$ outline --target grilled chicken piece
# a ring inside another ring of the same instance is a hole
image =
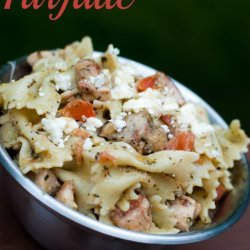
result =
[[[176,86],[170,78],[163,73],[159,72],[157,72],[155,76],[156,81],[155,84],[157,87],[158,88],[162,88],[167,87],[168,89],[168,97],[171,97],[176,100],[179,105],[183,105],[185,104],[185,100],[178,88]]]
[[[182,231],[188,231],[190,226],[192,225],[194,219],[196,219],[199,214],[201,210],[201,207],[199,203],[198,203],[193,199],[184,195],[171,202],[168,202],[168,206],[170,206],[174,211],[174,216],[178,221],[176,225],[176,228],[180,229]]]
[[[61,187],[57,194],[56,195],[56,199],[64,204],[69,207],[73,209],[77,209],[78,206],[77,205],[74,200],[74,186],[72,181],[66,181]]]
[[[111,89],[108,78],[102,73],[101,68],[95,61],[90,59],[85,59],[87,60],[82,60],[77,63],[76,63],[75,67],[77,83],[78,89],[81,94],[83,99],[88,101],[99,100],[104,101],[111,100],[111,93],[110,91]]]
[[[118,207],[117,207],[112,211],[110,216],[113,223],[119,227],[131,230],[143,232],[149,230],[152,225],[152,221],[151,208],[150,204],[146,197],[140,194],[137,200],[131,200],[130,203],[130,207],[128,211],[124,212]]]
[[[126,123],[126,127],[118,134],[114,129],[113,124],[109,122],[103,125],[100,131],[99,136],[106,138],[110,140],[118,141],[122,141],[127,143],[134,147],[139,153],[144,154],[148,154],[159,151],[163,150],[166,145],[168,141],[167,136],[165,132],[159,125],[155,124],[154,120],[150,115],[147,110],[143,110],[138,113],[132,114],[127,115],[125,119]]]
[[[46,169],[40,169],[35,175],[34,182],[35,182],[37,186],[39,186],[42,190],[51,195],[55,195],[55,194],[58,190],[60,188],[60,184],[58,181],[56,176],[52,170]]]

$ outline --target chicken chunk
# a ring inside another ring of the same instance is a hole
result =
[[[190,226],[192,225],[194,219],[196,219],[200,212],[201,211],[201,207],[199,203],[198,203],[193,199],[187,196],[184,195],[171,202],[168,202],[168,206],[170,206],[174,211],[174,216],[177,220],[176,228],[180,229],[182,231],[188,231]]]
[[[61,187],[57,194],[56,195],[56,199],[64,204],[69,207],[73,209],[77,209],[78,206],[77,205],[74,200],[74,186],[72,181],[66,181]]]
[[[120,133],[116,132],[113,128],[112,123],[108,122],[109,123],[104,124],[100,131],[99,136],[106,138],[110,140],[118,141],[122,141],[127,143],[134,147],[138,152],[144,154],[148,154],[159,151],[163,150],[168,141],[167,136],[165,132],[160,125],[156,124],[155,122],[147,110],[143,110],[138,113],[132,114],[127,115],[125,119],[126,126]]]
[[[163,88],[167,87],[168,89],[168,96],[171,97],[176,100],[179,105],[183,105],[185,104],[185,100],[178,88],[176,86],[170,78],[163,73],[157,72],[155,76],[156,82],[157,83],[155,83],[158,88]]]
[[[119,227],[127,229],[141,232],[146,231],[150,229],[152,225],[152,221],[151,208],[150,204],[146,197],[140,194],[137,200],[131,200],[130,203],[130,207],[128,211],[124,212],[118,207],[115,208],[111,213],[111,219],[113,223]]]
[[[56,176],[52,170],[46,169],[40,169],[35,175],[34,182],[35,182],[37,186],[39,186],[42,190],[51,195],[53,195],[57,192],[60,187],[60,183],[58,181]]]
[[[106,75],[102,72],[101,68],[95,61],[90,59],[85,59],[87,60],[82,60],[77,63],[76,62],[75,69],[78,89],[83,99],[88,101],[99,100],[104,101],[111,100],[111,87],[108,79]]]

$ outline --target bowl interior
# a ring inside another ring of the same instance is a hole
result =
[[[198,223],[194,226],[190,232],[177,234],[178,235],[154,235],[142,233],[138,233],[106,225],[93,220],[77,212],[71,210],[64,206],[48,195],[41,192],[41,190],[27,178],[23,176],[4,148],[1,145],[0,152],[1,163],[17,182],[37,199],[44,204],[70,220],[73,221],[81,226],[89,228],[107,235],[116,235],[116,237],[127,240],[138,242],[156,244],[181,244],[195,242],[203,240],[219,234],[232,226],[242,215],[248,206],[249,198],[249,165],[245,156],[243,155],[241,161],[237,162],[235,167],[232,172],[234,189],[222,200],[215,214],[214,219],[212,224],[206,225]],[[31,68],[26,61],[26,57],[23,57],[12,62],[9,62],[0,69],[0,83],[9,82],[14,79],[16,80],[31,72]],[[173,79],[173,80],[187,99],[194,102],[199,103],[207,109],[211,122],[219,125],[223,127],[227,127],[225,122],[207,103],[186,87],[179,83]],[[155,70],[139,63],[124,58],[120,58],[120,62],[130,62],[142,72],[146,76],[156,73]],[[94,56],[97,56],[101,53],[95,52]]]

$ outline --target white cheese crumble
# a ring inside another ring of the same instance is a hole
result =
[[[125,120],[124,122],[124,119],[127,114],[124,112],[120,113],[115,119],[111,119],[110,122],[112,122],[115,126],[117,132],[121,132],[123,128],[125,128],[127,125]]]
[[[212,152],[211,153],[214,158],[218,157],[219,156],[219,152],[216,150],[212,150]]]
[[[39,88],[39,96],[42,97],[45,95],[43,91],[42,93],[42,88]]]
[[[94,77],[95,76],[90,76],[89,79],[92,84],[98,89],[102,88],[104,85],[108,85],[106,84],[111,81],[111,75],[108,69],[103,69],[105,70],[102,70],[100,74]]]
[[[99,74],[99,75],[95,77],[91,76],[89,78],[90,82],[98,89],[100,88],[105,84],[106,80],[105,76],[103,74]]]
[[[56,62],[55,67],[58,71],[59,70],[65,71],[67,68],[67,63],[65,61],[61,60],[61,61]]]
[[[184,129],[190,127],[191,130],[194,135],[199,138],[206,137],[210,135],[214,132],[214,127],[210,124],[204,122],[204,121],[200,119],[198,109],[197,109],[195,104],[191,103],[188,103],[181,107],[177,117],[177,123],[181,125],[179,126]]]
[[[174,102],[170,103],[164,103],[162,108],[163,112],[163,114],[166,114],[170,112],[171,111],[175,111],[179,109],[179,107],[178,103]]]
[[[130,111],[138,112],[143,109],[147,109],[151,115],[158,117],[162,115],[168,114],[171,111],[175,111],[179,109],[179,105],[177,104],[175,100],[168,98],[161,93],[160,91],[150,88],[149,88],[144,91],[138,94],[136,98],[128,100],[128,101],[124,103],[123,108],[123,110],[127,112]]]
[[[136,93],[137,93],[135,83],[135,79],[131,72],[127,71],[127,69],[125,65],[120,65],[120,66],[113,74],[113,83],[114,85],[112,90],[111,91],[112,98],[115,100],[128,99],[135,97]]]
[[[46,130],[49,134],[48,138],[56,145],[61,148],[64,148],[64,142],[63,135],[72,133],[78,126],[77,122],[71,118],[67,118],[61,117],[59,118],[44,118],[41,120],[44,130]]]
[[[58,73],[53,76],[53,78],[55,82],[55,86],[57,91],[61,90],[65,91],[71,88],[72,85],[71,80],[71,76],[69,74],[63,73]]]
[[[91,118],[87,118],[86,121],[83,126],[87,129],[85,130],[96,132],[98,128],[102,127],[103,126],[103,122],[99,119],[94,117],[89,117]]]
[[[156,116],[160,116],[162,113],[162,107],[161,96],[160,92],[157,91],[150,88],[147,89],[147,90],[138,94],[138,97],[140,98],[134,99],[129,100],[123,104],[123,110],[127,112],[132,111],[136,112],[137,113],[144,108],[148,110],[150,114]]]
[[[86,151],[91,150],[93,145],[93,144],[90,138],[88,138],[84,141],[83,146],[83,150]]]
[[[161,125],[161,128],[167,133],[171,132],[170,131],[168,126],[166,125]]]

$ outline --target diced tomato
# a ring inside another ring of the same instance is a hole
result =
[[[104,151],[100,153],[99,156],[99,163],[104,164],[104,165],[107,164],[113,166],[111,167],[115,167],[117,166],[117,162],[115,158],[107,152],[105,151]]]
[[[143,79],[138,82],[137,87],[138,91],[140,92],[144,91],[148,88],[156,88],[155,83],[156,79],[155,75],[151,76],[150,76]]]
[[[195,136],[194,135],[192,132],[178,132],[175,136],[174,138],[173,138],[167,143],[166,148],[168,150],[177,150],[190,151],[194,151]]]
[[[78,99],[74,99],[65,106],[61,111],[61,113],[63,116],[75,118],[73,119],[78,120],[82,120],[83,115],[84,116],[87,118],[91,117],[95,117],[96,115],[92,104],[88,102]]]
[[[227,191],[228,190],[224,187],[225,186],[221,184],[216,188],[217,196],[215,200],[216,201],[222,200],[221,199]]]
[[[163,115],[159,118],[168,126],[172,126],[171,125],[172,116],[170,115]]]

